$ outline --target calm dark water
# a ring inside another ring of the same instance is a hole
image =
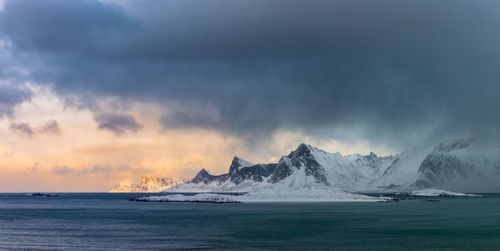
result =
[[[31,197],[20,194],[0,194],[0,249],[29,249],[100,250],[127,249],[131,250],[182,249],[322,249],[355,250],[366,249],[377,249],[500,250],[500,195],[492,195],[482,198],[442,199],[438,202],[425,202],[421,200],[405,200],[398,203],[291,203],[225,204],[155,203],[130,202],[126,200],[138,194],[62,194],[57,197]]]

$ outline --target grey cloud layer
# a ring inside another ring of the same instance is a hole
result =
[[[35,136],[36,134],[57,135],[62,134],[62,130],[59,125],[59,123],[55,120],[51,120],[49,121],[48,121],[44,124],[35,128],[33,128],[31,124],[23,122],[19,123],[15,122],[10,124],[10,125],[9,129],[15,133],[19,134],[19,135],[31,137],[31,136]]]
[[[148,172],[152,170],[142,168],[138,168],[135,170],[131,168],[131,167],[127,165],[123,165],[116,167],[105,165],[95,165],[92,167],[82,168],[78,168],[70,167],[63,165],[59,165],[52,167],[50,173],[58,175],[79,175],[98,174],[102,174],[107,175],[112,173],[121,172],[131,172],[135,171],[139,173],[144,172]],[[26,171],[27,173],[38,172],[38,163],[35,163],[35,166]]]
[[[95,120],[98,124],[98,128],[102,130],[108,130],[118,135],[130,131],[134,132],[140,130],[143,126],[136,121],[134,117],[130,115],[122,114],[103,113],[95,116]]]
[[[31,127],[31,125],[27,123],[12,123],[10,126],[10,130],[21,135],[31,137],[29,136],[33,136],[35,132],[33,130]]]
[[[500,126],[498,94],[500,90],[500,32],[499,3],[492,1],[321,1],[274,0],[270,1],[136,1],[123,2],[124,7],[90,0],[54,1],[7,0],[0,15],[0,37],[11,40],[14,52],[24,55],[17,63],[28,67],[33,78],[39,82],[53,83],[57,92],[62,95],[71,94],[100,97],[117,96],[124,100],[177,103],[182,107],[199,107],[193,110],[184,109],[164,115],[161,121],[166,128],[206,127],[239,134],[265,134],[280,128],[300,129],[309,132],[341,127],[356,131],[356,135],[373,140],[405,141],[408,134],[417,135],[425,130],[431,134],[493,132]],[[104,126],[118,133],[123,129]],[[20,60],[25,57],[37,59],[30,62]],[[139,128],[133,120],[129,129]],[[339,132],[331,137],[342,137]]]

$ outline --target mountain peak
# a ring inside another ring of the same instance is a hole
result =
[[[217,175],[215,175],[211,173],[205,169],[201,169],[198,173],[190,182],[191,183],[195,183],[197,184],[202,183],[207,184],[215,181],[220,182],[222,182],[226,180],[227,176],[227,174]]]
[[[465,148],[469,146],[473,143],[474,139],[472,138],[461,138],[459,139],[442,141],[439,144],[434,150],[436,151],[443,152],[449,152],[451,151]]]
[[[311,149],[312,147],[311,145],[303,143],[301,143],[297,148],[297,150],[307,148],[307,149]]]
[[[205,182],[212,177],[212,174],[205,169],[203,167],[192,180],[192,182],[196,183]]]
[[[234,156],[232,163],[237,163],[244,167],[250,166],[254,165],[254,164],[241,158],[237,156]]]
[[[297,148],[297,149],[291,152],[288,156],[288,157],[293,158],[291,157],[296,157],[310,155],[311,153],[312,146],[309,145],[304,143],[301,143]]]
[[[207,175],[212,175],[210,172],[203,168],[198,172],[198,175],[203,174],[201,175],[209,174]]]
[[[229,170],[229,174],[232,174],[240,170],[240,169],[246,167],[252,166],[256,165],[252,163],[244,160],[237,156],[234,156],[234,157]]]
[[[115,186],[111,192],[158,192],[176,185],[184,183],[183,181],[177,178],[167,177],[158,177],[151,175],[144,175],[141,179],[139,184],[119,184]]]

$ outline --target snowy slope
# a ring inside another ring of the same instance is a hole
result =
[[[423,190],[417,190],[409,193],[407,194],[411,196],[430,197],[481,197],[480,195],[464,193],[454,192],[436,189],[425,189]]]
[[[426,145],[424,146],[414,147],[396,156],[391,164],[386,168],[381,176],[374,178],[366,188],[367,190],[376,191],[383,191],[387,190],[392,191],[405,191],[411,189],[419,175],[418,168],[428,155],[433,150],[434,146],[432,145]]]
[[[477,192],[496,192],[500,191],[500,148],[495,144],[483,141],[479,141],[474,139],[463,139],[459,140],[442,142],[423,160],[418,169],[418,177],[415,183],[415,188],[427,188],[429,187],[447,190]]]
[[[274,188],[261,189],[239,196],[233,196],[234,199],[243,202],[316,202],[364,202],[387,201],[391,201],[394,199],[387,197],[376,197],[347,192],[343,190],[335,189],[325,186],[317,185],[319,186],[307,187],[299,189],[278,189]]]

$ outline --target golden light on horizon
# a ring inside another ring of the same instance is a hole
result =
[[[214,173],[226,173],[231,160],[236,155],[255,163],[264,163],[275,162],[284,154],[292,150],[300,143],[304,141],[329,151],[339,151],[345,154],[357,152],[368,152],[369,145],[361,141],[350,145],[334,140],[316,141],[298,132],[280,131],[274,134],[266,144],[249,148],[242,139],[213,130],[193,129],[164,130],[158,121],[159,107],[152,104],[131,104],[127,109],[127,114],[132,114],[142,125],[142,129],[136,132],[129,132],[118,135],[112,132],[98,129],[91,110],[66,107],[63,101],[47,87],[27,85],[33,93],[32,99],[14,108],[15,118],[0,118],[0,191],[109,191],[113,185],[123,182],[134,183],[144,174],[191,179],[200,169],[204,168]],[[46,122],[56,120],[61,132],[47,133],[39,130]],[[14,123],[30,125],[31,133],[10,128]],[[101,106],[112,106],[109,99],[101,101]],[[380,149],[384,153],[391,153],[386,149]]]

